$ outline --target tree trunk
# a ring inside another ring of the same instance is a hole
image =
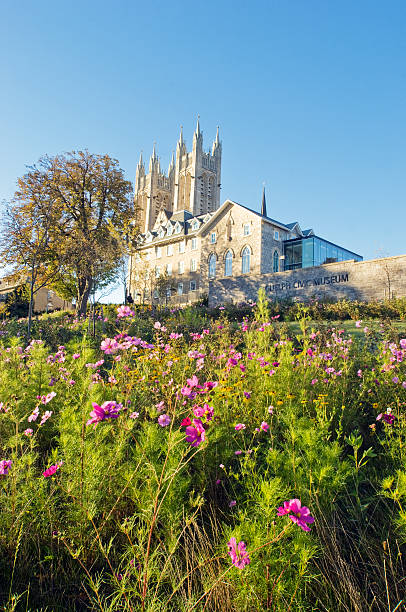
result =
[[[81,315],[86,313],[88,300],[93,286],[93,277],[85,277],[79,279],[78,286],[78,298],[77,302],[76,311],[77,315]]]

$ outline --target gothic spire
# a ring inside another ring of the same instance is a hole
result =
[[[183,136],[183,127],[181,124],[180,129],[180,135],[178,143],[181,147],[184,143]]]
[[[153,145],[153,150],[151,158],[152,159],[155,161],[157,161],[156,148],[156,142],[154,142]]]
[[[216,146],[219,146],[220,143],[219,138],[219,126],[217,126],[217,129],[215,142]]]
[[[141,150],[140,157],[138,164],[139,165],[137,166],[141,168],[144,164],[142,155],[142,151]]]
[[[201,135],[199,119],[200,119],[200,115],[198,115],[197,118],[197,124],[195,133],[197,138]]]
[[[261,213],[262,216],[267,217],[266,203],[265,190],[265,185],[263,188],[262,200]]]
[[[175,166],[175,160],[174,151],[172,151],[172,156],[171,161],[169,165],[168,171],[168,175],[172,172]]]

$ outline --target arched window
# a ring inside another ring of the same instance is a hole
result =
[[[214,278],[216,275],[216,255],[213,253],[212,253],[209,258],[209,278]]]
[[[273,256],[273,272],[278,272],[279,270],[279,256],[277,251],[275,249]]]
[[[242,254],[242,273],[245,274],[250,272],[250,250],[248,246],[243,249]]]
[[[225,276],[232,276],[232,263],[233,255],[231,251],[230,250],[226,253],[225,260]]]

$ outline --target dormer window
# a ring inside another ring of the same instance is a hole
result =
[[[151,242],[153,238],[153,236],[149,231],[146,236],[146,242]]]
[[[175,226],[175,234],[179,234],[181,231],[181,226],[178,222]]]
[[[192,230],[194,231],[198,229],[199,227],[199,222],[196,220],[192,222]]]
[[[167,229],[167,235],[170,236],[171,236],[173,232],[173,228],[171,224],[168,224]]]
[[[164,228],[161,228],[159,231],[159,238],[163,238],[165,236],[165,232]]]

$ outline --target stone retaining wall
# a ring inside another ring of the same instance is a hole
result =
[[[255,301],[260,287],[264,287],[269,298],[276,299],[292,298],[296,297],[302,302],[314,297],[321,299],[325,297],[343,298],[368,301],[381,300],[391,297],[406,297],[406,255],[396,256],[359,262],[351,261],[331,263],[320,266],[270,274],[259,274],[220,278],[210,281],[209,288],[209,304],[213,306],[227,302],[241,302],[251,299]]]

